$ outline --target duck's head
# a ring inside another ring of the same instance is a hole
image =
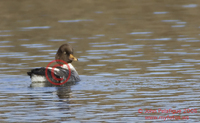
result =
[[[58,60],[62,60],[68,63],[71,63],[73,61],[78,61],[78,59],[77,58],[73,56],[73,48],[68,44],[64,44],[60,46],[56,54],[55,59]],[[58,64],[64,64],[64,63],[57,61]]]

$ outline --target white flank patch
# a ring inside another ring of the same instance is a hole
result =
[[[44,76],[34,75],[31,77],[31,81],[34,82],[43,81],[47,81],[46,77]]]

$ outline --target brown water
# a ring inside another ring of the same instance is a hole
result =
[[[164,0],[160,1],[152,0],[123,0],[109,1],[105,0],[97,1],[92,0],[78,1],[72,0],[68,1],[62,0],[55,1],[45,0],[29,0],[11,1],[0,1],[0,74],[0,122],[92,122],[170,122],[196,122],[200,121],[199,117],[200,85],[200,38],[199,9],[200,1],[196,0]],[[31,83],[30,79],[25,73],[31,69],[37,67],[46,66],[50,61],[54,60],[55,53],[60,45],[66,43],[70,43],[74,48],[76,57],[79,58],[79,62],[74,62],[73,64],[79,73],[82,81],[75,85],[60,88],[52,87],[38,87],[30,88]],[[167,112],[161,113],[158,109],[167,110],[181,110],[181,112],[175,114]],[[148,119],[148,116],[163,116],[168,119]],[[167,116],[180,116],[181,119],[168,118]],[[146,108],[152,112],[145,113]],[[152,113],[155,109],[156,113]]]

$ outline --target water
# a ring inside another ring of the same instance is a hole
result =
[[[199,98],[200,62],[199,33],[198,10],[199,0],[189,1],[144,1],[139,0],[133,1],[116,1],[115,3],[104,1],[72,1],[68,2],[64,1],[57,2],[53,1],[41,1],[39,2],[26,0],[28,1],[18,2],[1,1],[1,13],[0,28],[0,113],[0,122],[60,122],[64,123],[69,122],[144,122],[199,122]],[[45,66],[54,59],[56,52],[60,44],[68,43],[72,45],[75,51],[74,55],[79,58],[79,62],[73,62],[74,66],[80,75],[81,82],[70,84],[64,87],[52,87],[39,83],[33,84],[25,73],[33,68]],[[178,113],[166,112],[172,110],[181,111]],[[148,119],[157,117],[159,119]],[[150,111],[145,113],[146,109]],[[159,112],[161,109],[165,112]],[[174,119],[178,117],[181,119]]]

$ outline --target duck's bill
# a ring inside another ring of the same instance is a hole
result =
[[[78,59],[71,54],[70,53],[69,59],[73,61],[78,61]]]

